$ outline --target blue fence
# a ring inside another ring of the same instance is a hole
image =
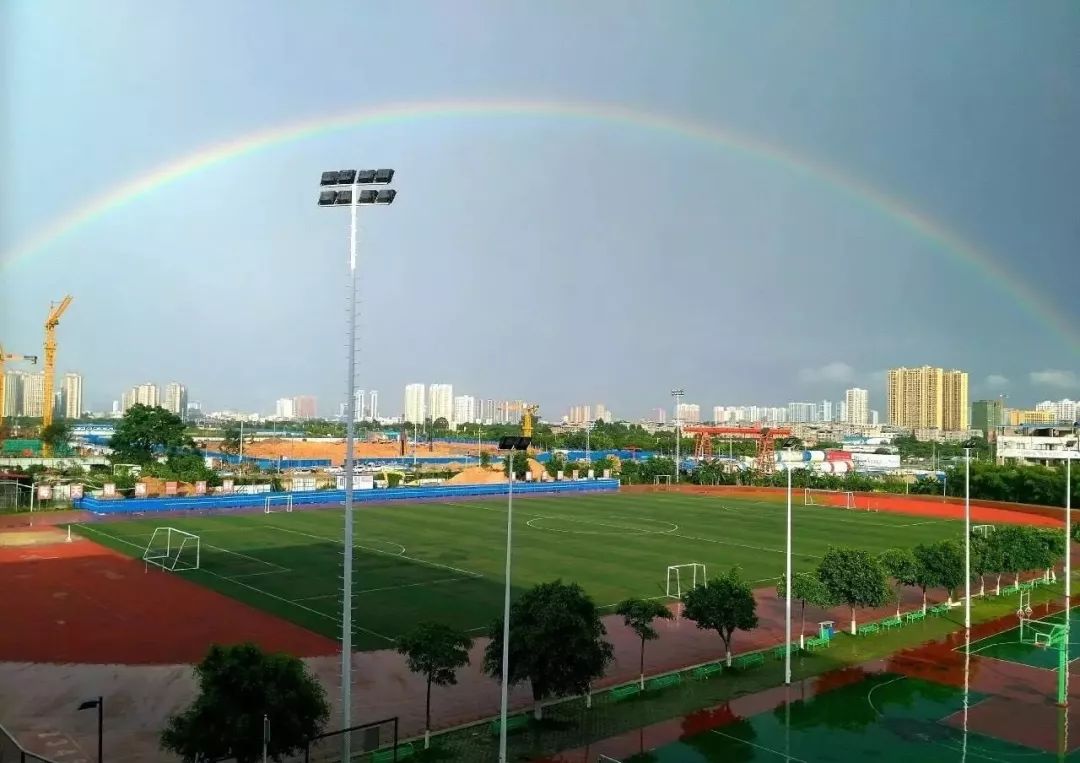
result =
[[[344,490],[221,495],[196,498],[151,498],[105,499],[86,497],[73,501],[75,508],[99,514],[111,514],[263,507],[267,496],[292,496],[293,506],[338,505],[344,501]],[[469,497],[506,495],[508,487],[505,483],[484,485],[443,485],[423,487],[390,488],[354,491],[354,500],[358,503],[372,503],[390,501],[442,500]],[[614,479],[599,479],[540,483],[515,482],[514,495],[569,494],[611,492],[619,490],[619,481]]]

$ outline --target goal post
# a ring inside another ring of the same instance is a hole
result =
[[[854,491],[829,490],[825,489],[804,488],[804,506],[824,506],[839,507],[849,509],[856,509]]]
[[[659,475],[654,475],[654,486],[670,486],[671,480],[672,475],[668,474],[663,474]]]
[[[171,527],[158,527],[154,531],[144,551],[143,558],[145,567],[153,565],[169,571],[196,570],[200,568],[201,557],[200,536]]]
[[[707,585],[706,566],[702,563],[688,563],[684,564],[672,565],[667,567],[666,584],[666,597],[680,599],[684,593],[699,585]]]
[[[293,498],[292,494],[285,494],[283,495],[267,495],[264,502],[264,512],[267,514],[279,512],[293,512]]]

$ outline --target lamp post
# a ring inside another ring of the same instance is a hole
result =
[[[511,581],[512,525],[512,500],[514,476],[514,452],[527,450],[531,441],[530,437],[506,436],[499,439],[498,449],[507,453],[508,477],[508,496],[504,583],[504,598],[501,667],[500,710],[499,763],[507,763],[507,724],[508,696],[510,603]]]
[[[675,401],[674,417],[675,439],[675,464],[676,468],[675,477],[675,482],[679,483],[680,467],[680,418],[679,411],[681,398],[686,394],[682,388],[671,389],[671,395]]]
[[[970,474],[971,448],[965,448],[965,493],[964,516],[965,538],[965,628],[970,634],[971,622],[971,533],[970,510]]]
[[[791,464],[786,464],[787,478],[786,536],[785,590],[785,685],[791,685],[791,652],[792,636],[791,632],[792,614],[792,591],[793,587],[792,572],[792,475]]]
[[[342,729],[351,727],[352,576],[353,556],[353,484],[355,477],[355,390],[357,269],[357,217],[359,205],[376,204],[390,205],[398,192],[393,189],[374,190],[363,186],[390,184],[394,174],[393,169],[328,171],[321,173],[318,206],[327,208],[349,207],[351,212],[350,223],[348,268],[349,277],[348,298],[346,405],[347,409],[346,434],[344,535],[342,589],[342,628],[341,632],[342,652],[341,675]],[[345,732],[342,736],[342,761],[351,760],[351,736]]]
[[[102,763],[103,757],[103,697],[100,696],[95,699],[82,702],[78,708],[79,711],[87,709],[97,708],[98,712],[98,755],[97,757],[98,763]]]

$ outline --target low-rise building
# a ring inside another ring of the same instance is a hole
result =
[[[1080,460],[1080,428],[1074,426],[1041,426],[1021,427],[1002,434],[997,439],[996,458],[998,464],[1040,464],[1046,466],[1060,466],[1068,459]]]

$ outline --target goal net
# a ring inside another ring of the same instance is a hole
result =
[[[664,487],[670,486],[671,482],[671,475],[667,474],[654,476],[654,485]]]
[[[995,529],[994,525],[986,524],[980,524],[971,526],[972,534],[984,537],[988,537]]]
[[[266,514],[281,512],[292,512],[293,508],[293,496],[290,494],[286,495],[269,495],[265,498],[264,505],[264,510]]]
[[[706,568],[703,563],[689,563],[685,564],[667,566],[666,587],[666,597],[680,599],[684,593],[699,585],[707,585]]]
[[[200,569],[200,539],[197,535],[171,527],[158,527],[154,531],[144,551],[143,558],[145,567],[152,565],[171,571]]]
[[[828,506],[852,509],[856,508],[854,492],[833,490],[806,488],[804,492],[804,505],[811,506]]]

